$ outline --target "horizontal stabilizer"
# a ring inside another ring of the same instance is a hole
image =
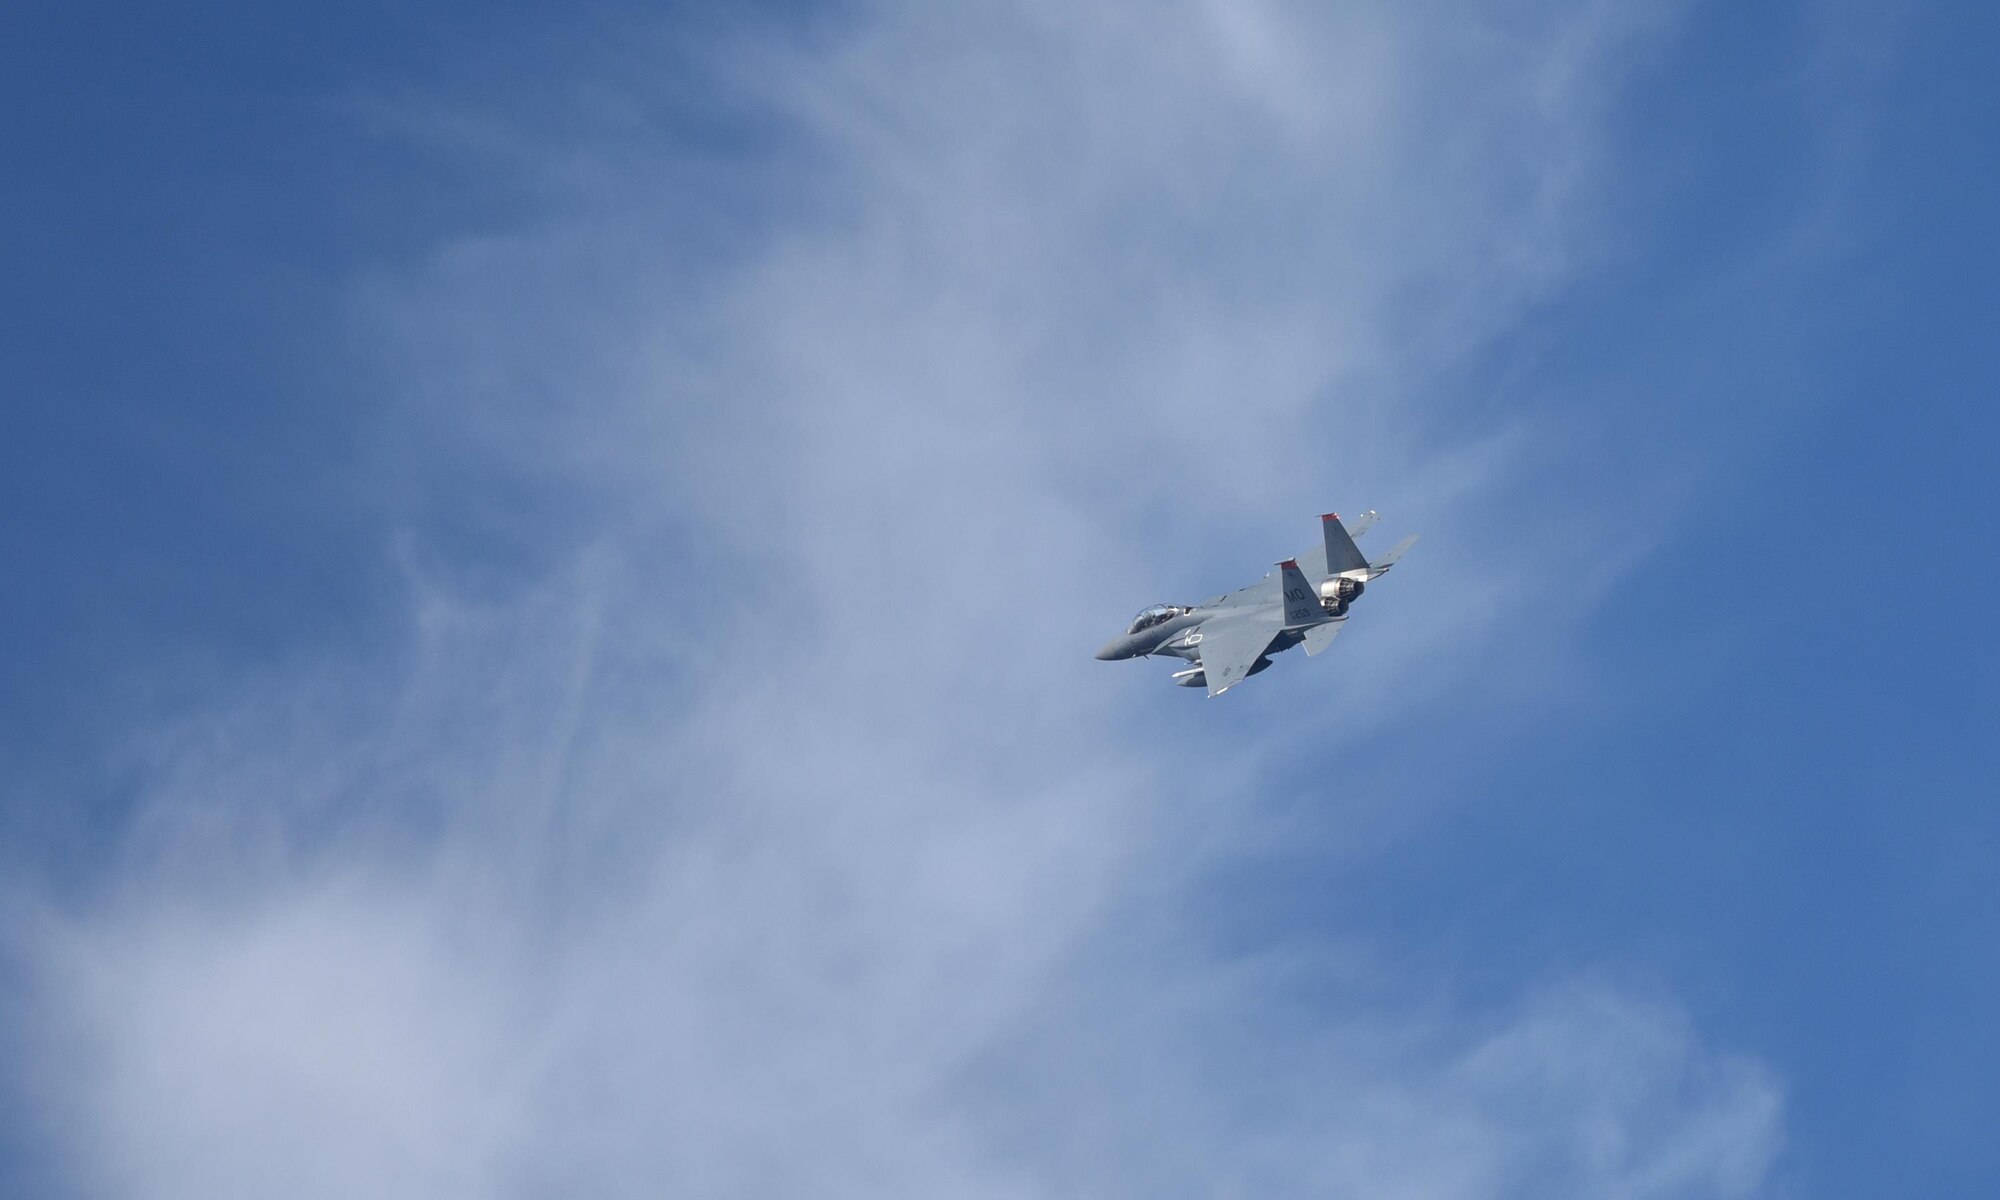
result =
[[[1329,648],[1345,624],[1345,618],[1324,623],[1305,630],[1302,636],[1302,642],[1307,656],[1314,656]]]

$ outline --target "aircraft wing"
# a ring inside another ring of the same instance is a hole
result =
[[[1370,564],[1368,579],[1373,580],[1388,572],[1402,556],[1418,539],[1418,535],[1412,534],[1393,547],[1386,555]]]
[[[1283,612],[1276,609],[1254,609],[1221,615],[1202,624],[1199,656],[1209,696],[1216,696],[1243,680],[1283,627]]]
[[[1283,608],[1283,603],[1278,573],[1274,571],[1268,573],[1255,583],[1235,591],[1211,598],[1197,607],[1204,609],[1238,609]]]

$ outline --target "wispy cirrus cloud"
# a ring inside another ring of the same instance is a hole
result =
[[[370,1194],[1138,1194],[1321,1190],[1396,1195],[1751,1193],[1778,1143],[1778,1086],[1757,1063],[1710,1050],[1669,1004],[1598,982],[1554,981],[1501,1011],[1385,1004],[1394,969],[1321,949],[1313,986],[1177,931],[1171,903],[1228,840],[1196,801],[1260,820],[1255,727],[1290,720],[1277,705],[1158,714],[1188,697],[1141,692],[1091,660],[1111,596],[1208,577],[1214,546],[1292,542],[1332,488],[1423,519],[1516,488],[1536,416],[1465,415],[1435,384],[1589,263],[1599,115],[1653,9],[1526,4],[1500,19],[1456,7],[877,5],[796,38],[768,27],[717,38],[702,70],[783,132],[732,181],[723,160],[690,190],[686,145],[636,118],[664,102],[625,70],[570,81],[596,98],[563,136],[551,208],[517,232],[444,246],[420,267],[379,272],[358,293],[406,388],[376,464],[409,513],[410,638],[369,661],[247,682],[239,708],[192,718],[148,743],[145,800],[96,903],[12,921],[38,990],[44,1080],[80,1180],[149,1195]],[[1504,563],[1445,533],[1429,582],[1380,626],[1411,645],[1483,654],[1490,605],[1525,602]],[[468,585],[427,505],[445,466],[479,495],[516,496],[536,554],[513,575]],[[719,250],[685,244],[750,187],[780,187]],[[543,129],[508,143],[510,170],[536,162]],[[1389,668],[1378,648],[1341,665],[1378,684]],[[1443,663],[1411,671],[1419,697],[1454,678]],[[635,30],[615,55],[627,67],[658,32]]]

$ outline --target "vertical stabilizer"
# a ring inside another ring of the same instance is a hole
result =
[[[1329,513],[1322,516],[1324,545],[1326,560],[1326,574],[1330,577],[1366,578],[1370,566],[1341,522],[1338,514]]]
[[[1286,627],[1299,627],[1317,623],[1325,619],[1318,592],[1301,571],[1296,561],[1288,559],[1279,564],[1281,589],[1284,603],[1284,623]]]

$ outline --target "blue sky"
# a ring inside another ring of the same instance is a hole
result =
[[[882,1194],[1950,1195],[1990,1188],[2000,1057],[1993,1035],[1996,659],[1986,624],[1994,308],[1993,14],[1966,5],[1450,4],[850,5],[807,12],[365,6],[308,14],[220,4],[174,15],[110,4],[18,17],[5,43],[7,339],[1,720],[7,1071],[0,1182],[33,1194]],[[1303,545],[1323,507],[1382,509],[1381,537],[1426,536],[1339,643],[1211,703],[1088,652],[1143,603],[1210,595]]]

